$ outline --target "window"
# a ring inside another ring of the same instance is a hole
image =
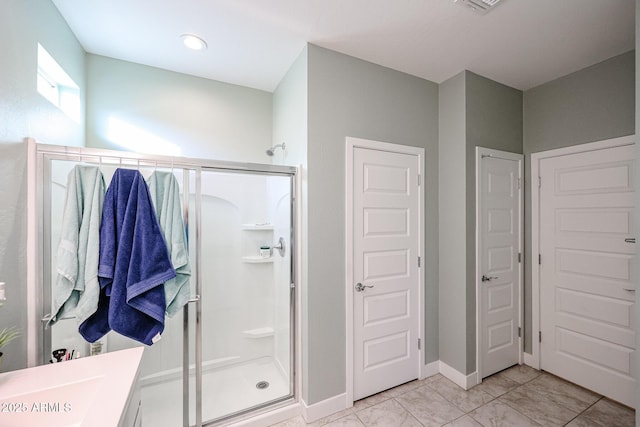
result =
[[[79,87],[68,75],[49,53],[38,43],[37,90],[41,95],[63,111],[67,116],[76,122],[80,124],[81,116],[81,107]]]

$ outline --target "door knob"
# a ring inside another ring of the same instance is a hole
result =
[[[363,285],[363,284],[359,282],[355,285],[355,289],[357,292],[361,292],[363,291],[367,288],[372,288],[375,286],[371,285]]]
[[[495,276],[489,276],[483,275],[481,279],[482,282],[485,282],[490,281],[494,279],[495,279],[499,278]]]

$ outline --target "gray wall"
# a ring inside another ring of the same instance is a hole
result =
[[[439,144],[440,166],[440,225],[440,270],[440,360],[463,374],[470,374],[476,370],[476,247],[475,152],[477,146],[522,154],[522,92],[465,70],[440,85],[440,137]],[[460,268],[461,263],[466,266],[465,270]]]
[[[21,328],[22,336],[1,350],[4,354],[2,371],[24,368],[27,362],[26,335],[27,329],[26,296],[26,159],[26,147],[20,142],[26,137],[34,137],[42,142],[78,146],[83,145],[85,87],[84,52],[52,3],[47,0],[3,0],[0,4],[0,55],[3,59],[0,71],[0,184],[0,280],[7,283],[7,301],[0,309],[0,328],[14,326]],[[79,86],[83,114],[80,125],[74,122],[58,109],[38,94],[36,84],[38,42],[44,47]]]
[[[634,130],[635,93],[634,89],[635,69],[635,56],[633,50],[584,69],[528,90],[524,93],[524,111],[525,117],[524,134],[525,154],[532,153],[632,134]]]
[[[265,163],[271,162],[264,151],[271,146],[272,132],[272,93],[182,74],[96,55],[87,54],[87,146],[123,150],[127,149],[115,144],[115,138],[110,137],[110,119],[115,118],[180,146],[182,156]]]
[[[635,127],[635,51],[631,51],[536,87],[524,92],[523,108],[524,114],[524,135],[525,170],[530,171],[530,155],[537,152],[628,135],[633,134]],[[531,179],[525,179],[525,351],[530,353],[532,348],[531,311],[531,262],[534,257],[528,248],[531,237]]]
[[[467,243],[466,222],[466,152],[466,84],[465,71],[440,84],[439,92],[439,164],[447,167],[440,167],[438,180],[439,186],[439,352],[439,360],[460,372],[466,372],[468,355],[467,340],[467,316],[466,303],[467,299],[466,272],[460,266],[463,261]]]
[[[306,290],[307,306],[307,378],[303,379],[308,385],[307,395],[302,397],[308,405],[345,392],[345,248],[345,137],[352,136],[426,148],[425,187],[425,208],[426,228],[425,232],[426,336],[426,362],[438,359],[437,327],[437,258],[437,191],[438,87],[434,83],[318,47],[311,44],[308,48],[308,190],[308,285]]]
[[[299,172],[301,176],[301,212],[297,212],[302,226],[298,229],[297,242],[302,252],[302,262],[298,267],[301,271],[302,283],[297,283],[297,291],[304,294],[303,290],[307,288],[308,250],[308,221],[307,214],[308,210],[307,153],[308,103],[307,88],[308,62],[307,48],[305,47],[273,93],[273,144],[285,142],[287,147],[284,153],[277,151],[273,158],[274,164],[278,162],[300,167]],[[309,383],[305,380],[309,377],[307,359],[309,354],[308,347],[308,336],[306,316],[309,302],[307,298],[303,298],[300,310],[300,315],[305,317],[305,321],[300,324],[302,345],[301,351],[303,359],[301,376],[305,379],[302,384],[302,396],[308,396]]]
[[[477,146],[522,154],[523,112],[522,108],[523,92],[481,76],[472,72],[466,71],[466,93],[467,99],[466,107],[467,115],[466,125],[467,131],[467,157],[471,152],[475,160],[475,146]],[[475,181],[473,181],[473,191],[475,195]]]

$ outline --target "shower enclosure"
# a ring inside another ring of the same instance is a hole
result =
[[[142,345],[112,331],[92,347],[79,335],[77,321],[71,314],[46,328],[51,313],[51,292],[56,273],[56,255],[65,200],[67,176],[75,165],[92,164],[100,167],[107,187],[116,168],[136,168],[147,178],[156,171],[173,173],[179,184],[192,273],[190,281],[191,298],[180,313],[165,320],[165,329],[159,342],[146,348],[140,373],[142,426],[183,426],[216,424],[289,404],[295,400],[294,375],[295,290],[294,281],[295,168],[271,165],[244,164],[193,159],[143,155],[105,150],[53,146],[31,143],[36,156],[40,231],[38,241],[41,328],[39,344],[42,363],[48,363],[54,349],[67,349],[83,356]]]

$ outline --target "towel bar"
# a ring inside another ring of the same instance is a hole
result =
[[[41,323],[46,323],[50,321],[52,317],[50,313],[40,319]],[[200,295],[195,295],[195,296],[187,301],[187,303],[191,303],[200,301]],[[67,320],[74,319],[77,317],[73,315],[68,315],[59,318],[56,320]]]
[[[43,323],[49,322],[52,318],[51,314],[48,314],[43,317],[39,320]],[[67,320],[74,319],[77,317],[73,315],[67,315],[69,316],[64,316],[57,319],[58,320]]]

